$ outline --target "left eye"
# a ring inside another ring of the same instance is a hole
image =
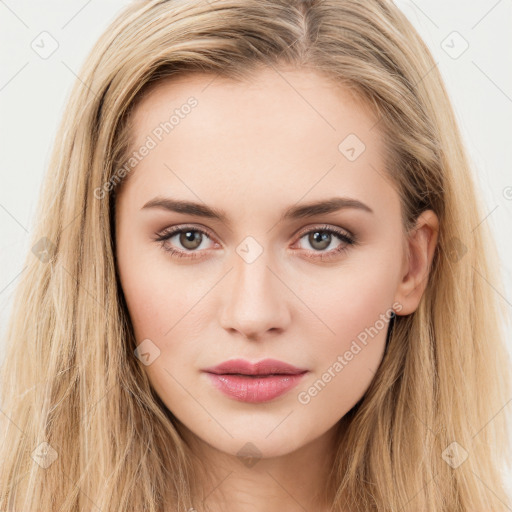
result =
[[[328,226],[323,226],[303,232],[299,237],[299,241],[305,238],[312,248],[312,252],[317,254],[308,254],[307,258],[320,258],[323,260],[333,257],[348,249],[348,246],[355,245],[355,238],[347,233],[336,228]],[[200,255],[198,250],[201,246],[205,237],[210,238],[209,233],[199,228],[186,227],[173,228],[163,232],[156,240],[161,243],[164,250],[179,258],[198,258]],[[174,237],[178,237],[177,241],[184,249],[177,249],[168,244]],[[328,251],[324,251],[333,243],[333,236],[342,242],[335,248]]]
[[[333,236],[339,240],[349,245],[353,243],[353,239],[347,234],[331,228],[318,228],[309,231],[302,235],[299,239],[307,238],[307,242],[312,246],[314,251],[317,252],[322,251],[331,245],[333,241]],[[324,251],[328,253],[332,251]],[[337,249],[332,249],[336,251]]]

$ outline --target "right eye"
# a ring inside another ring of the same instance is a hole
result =
[[[199,249],[204,241],[204,237],[210,238],[208,232],[202,229],[190,226],[179,226],[164,230],[155,240],[160,243],[163,249],[174,257],[181,258],[189,258],[193,259],[201,257]],[[176,244],[180,245],[184,248],[172,248]],[[176,238],[176,243],[170,244],[171,239]]]

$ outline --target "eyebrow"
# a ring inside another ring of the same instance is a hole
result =
[[[357,209],[373,214],[373,210],[368,206],[360,201],[352,198],[342,197],[334,197],[329,199],[309,203],[298,206],[292,206],[286,209],[279,220],[279,222],[286,220],[291,220],[316,216],[322,214],[327,214],[350,208]],[[140,210],[153,208],[162,209],[174,212],[217,220],[229,225],[229,221],[226,212],[200,203],[186,201],[165,197],[157,196],[146,203]]]

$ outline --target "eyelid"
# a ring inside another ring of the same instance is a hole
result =
[[[215,237],[209,229],[204,227],[199,227],[195,225],[187,224],[182,225],[176,225],[166,228],[156,235],[158,236],[157,240],[161,240],[173,236],[178,233],[184,231],[190,230],[191,231],[196,231],[207,235],[211,239],[215,239]]]
[[[296,236],[300,239],[306,234],[316,230],[321,231],[332,231],[351,239],[351,240],[355,240],[355,235],[350,231],[345,228],[342,228],[337,226],[326,224],[316,224],[311,227],[307,227],[300,230],[298,232],[295,236]]]

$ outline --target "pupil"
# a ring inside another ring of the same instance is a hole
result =
[[[329,246],[330,240],[331,235],[328,233],[324,231],[317,231],[312,234],[312,237],[313,241],[312,245],[314,248],[314,244],[320,242],[321,246],[320,245],[319,249],[324,249]]]
[[[182,241],[181,239],[180,241],[183,246],[189,249],[193,249],[197,248],[200,244],[200,239],[201,235],[199,232],[195,231],[186,231],[181,234]]]

